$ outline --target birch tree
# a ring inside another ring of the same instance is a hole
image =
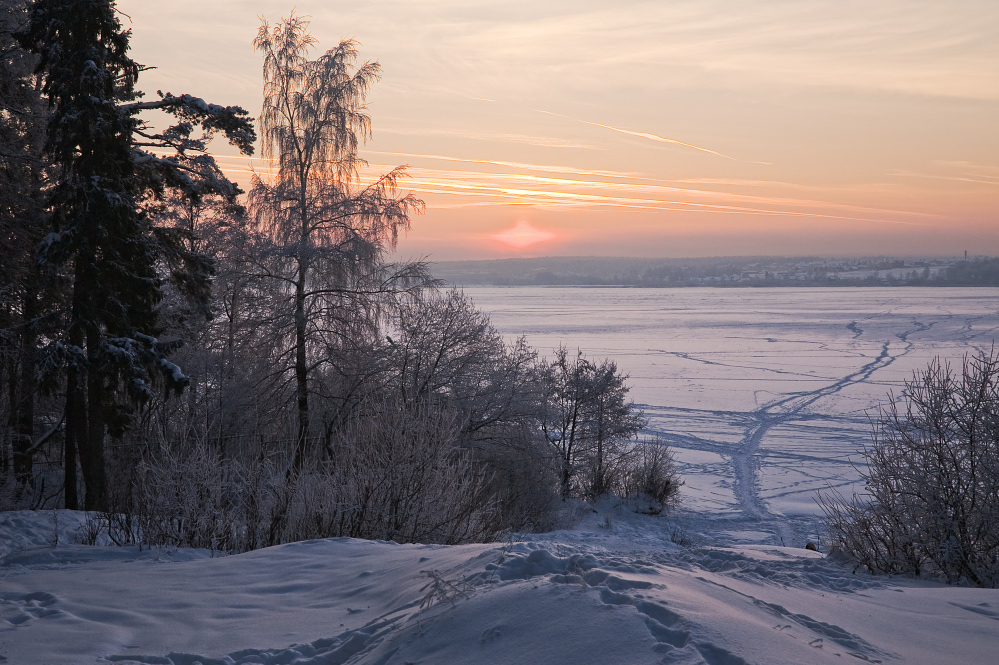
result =
[[[358,145],[370,136],[370,118],[365,107],[366,94],[381,72],[378,62],[367,62],[355,67],[358,43],[346,39],[313,61],[308,56],[316,43],[304,18],[293,15],[273,27],[264,20],[253,43],[263,56],[264,101],[260,121],[263,155],[272,160],[272,177],[254,176],[249,199],[250,214],[269,242],[258,256],[258,270],[275,284],[278,297],[275,325],[282,342],[277,360],[280,375],[292,382],[298,423],[292,468],[300,467],[310,442],[310,398],[313,373],[331,358],[331,352],[357,335],[375,331],[374,318],[384,297],[429,280],[423,264],[386,265],[383,254],[395,246],[400,232],[409,229],[411,214],[422,210],[423,204],[411,194],[398,195],[396,187],[406,168],[398,167],[367,184],[361,184],[359,170],[367,164],[358,156]]]

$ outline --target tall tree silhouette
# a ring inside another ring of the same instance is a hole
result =
[[[75,506],[76,488],[70,479],[77,449],[85,483],[86,509],[102,508],[106,499],[105,439],[108,431],[119,436],[128,426],[132,411],[152,394],[154,382],[162,382],[169,390],[182,391],[188,379],[167,357],[173,345],[159,340],[158,305],[162,295],[161,265],[171,268],[191,295],[205,294],[212,262],[186,248],[183,229],[157,227],[142,205],[172,187],[195,199],[212,190],[234,197],[239,190],[225,179],[205,150],[210,136],[220,131],[245,153],[250,153],[255,136],[247,112],[237,107],[220,107],[188,95],[160,94],[157,100],[144,101],[135,86],[142,67],[128,56],[130,32],[122,29],[113,0],[39,0],[32,6],[29,24],[20,37],[25,47],[39,55],[39,69],[51,110],[46,149],[59,172],[49,200],[52,227],[39,249],[39,260],[50,268],[66,271],[71,285],[66,325],[52,351],[66,363],[66,506]],[[138,115],[153,108],[175,116],[176,123],[159,133],[147,126]]]
[[[366,328],[373,331],[372,316],[383,297],[429,280],[424,264],[414,263],[392,266],[384,263],[384,253],[396,244],[399,232],[410,228],[410,214],[422,209],[423,204],[411,194],[397,195],[397,182],[405,173],[405,167],[397,167],[368,184],[360,184],[359,169],[366,164],[357,154],[359,143],[370,135],[370,120],[364,103],[369,87],[381,76],[378,62],[366,62],[355,69],[357,42],[345,40],[313,61],[307,58],[315,43],[305,19],[293,15],[272,27],[264,20],[253,45],[263,54],[264,100],[260,123],[264,156],[275,160],[275,175],[267,180],[254,176],[248,209],[269,240],[259,262],[264,275],[276,281],[285,315],[279,324],[279,333],[285,340],[279,364],[281,372],[293,375],[298,423],[293,468],[300,466],[310,438],[310,379],[315,369],[331,358],[329,352]]]
[[[48,231],[43,190],[49,169],[43,153],[47,112],[35,72],[37,57],[22,48],[13,34],[28,22],[27,0],[0,0],[0,376],[6,389],[7,425],[11,434],[13,473],[23,491],[32,481],[32,460],[36,442],[34,429],[37,376],[36,358],[39,337],[43,333],[39,309],[47,281],[34,260],[35,248]],[[0,468],[8,463],[8,452],[0,447]]]

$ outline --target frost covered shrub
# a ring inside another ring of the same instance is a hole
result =
[[[563,522],[563,503],[559,489],[559,462],[551,453],[549,445],[533,430],[525,427],[519,432],[505,432],[494,440],[475,443],[475,462],[490,470],[488,490],[496,505],[494,516],[495,531],[544,532],[559,528]]]
[[[495,501],[488,491],[491,472],[483,465],[476,465],[468,451],[458,446],[464,425],[455,411],[428,401],[407,405],[394,400],[369,405],[337,435],[328,472],[334,483],[338,535],[403,542],[428,542],[449,544],[486,540],[494,534]]]
[[[485,466],[475,464],[469,452],[456,446],[462,423],[454,412],[425,403],[405,409],[395,400],[366,405],[331,441],[332,458],[289,469],[262,459],[251,462],[225,458],[210,446],[199,443],[181,450],[165,449],[146,455],[129,478],[115,485],[128,490],[112,496],[111,507],[97,517],[97,524],[112,542],[206,548],[230,553],[307,539],[344,536],[405,542],[457,543],[486,540],[497,532],[496,501],[488,489],[492,474]]]
[[[50,470],[35,472],[29,483],[24,483],[17,479],[10,468],[4,469],[0,464],[0,511],[49,509],[60,505],[62,497],[61,486],[61,479],[58,474]]]
[[[678,505],[680,489],[684,482],[680,479],[671,448],[658,435],[638,441],[621,459],[619,464],[620,482],[620,492],[623,497],[635,501],[637,511],[651,514],[659,514]]]
[[[267,513],[266,506],[273,502],[274,482],[281,477],[267,461],[252,466],[222,457],[215,448],[203,443],[196,443],[182,448],[147,451],[113,487],[107,511],[100,513],[97,519],[103,526],[110,541],[119,544],[135,543],[146,546],[184,546],[231,553],[251,550],[266,544],[262,532]]]
[[[881,412],[873,433],[871,445],[863,452],[868,468],[861,472],[866,492],[847,499],[833,491],[819,498],[828,526],[831,544],[875,572],[938,576],[950,583],[966,583],[987,587],[999,587],[999,356],[994,352],[965,357],[960,375],[937,359],[905,385],[902,408],[894,399]]]

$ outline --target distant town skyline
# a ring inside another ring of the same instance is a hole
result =
[[[385,73],[368,97],[374,135],[361,150],[373,174],[409,163],[411,177],[401,185],[426,201],[427,208],[400,243],[399,254],[442,260],[551,255],[650,256],[820,255],[825,256],[999,254],[999,6],[994,0],[860,2],[703,0],[680,2],[503,2],[455,1],[348,3],[241,0],[150,2],[119,1],[137,61],[157,68],[140,75],[140,90],[186,92],[260,113],[262,63],[250,44],[264,15],[272,24],[292,12],[311,17],[317,56],[343,38],[357,38],[362,59],[379,60]],[[233,178],[248,184],[250,168],[266,174],[267,165],[259,156],[247,161],[219,145],[220,161]]]

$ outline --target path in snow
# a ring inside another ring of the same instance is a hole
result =
[[[780,544],[795,544],[801,535],[794,533],[782,515],[775,514],[761,497],[757,472],[761,464],[759,449],[762,440],[772,428],[800,418],[808,408],[820,399],[836,394],[849,386],[865,382],[871,378],[874,373],[887,367],[912,349],[913,345],[907,338],[914,332],[927,330],[934,324],[926,325],[914,321],[914,328],[898,334],[898,338],[905,346],[900,350],[892,353],[892,340],[885,341],[879,354],[861,367],[828,385],[812,391],[796,393],[769,402],[750,414],[756,422],[748,428],[742,440],[731,453],[732,466],[735,479],[735,494],[740,508],[748,518],[768,523],[767,527],[773,529]],[[864,333],[854,322],[847,326],[854,334],[855,339]]]

